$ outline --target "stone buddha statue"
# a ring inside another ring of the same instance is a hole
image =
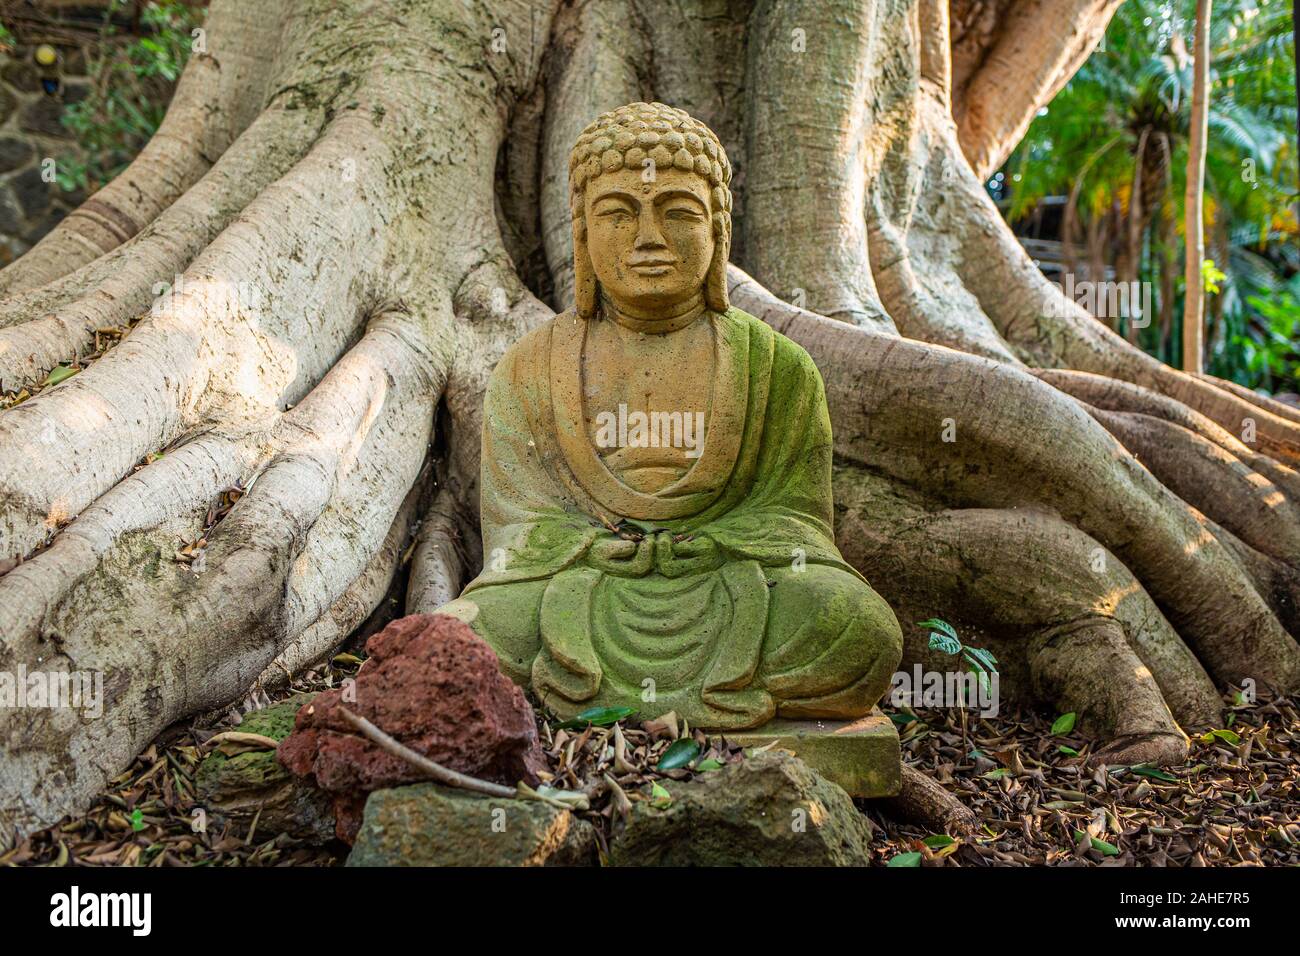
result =
[[[634,103],[602,115],[581,134],[570,156],[570,183],[577,305],[513,344],[496,368],[488,386],[484,419],[481,494],[485,568],[443,612],[462,618],[496,650],[502,670],[562,717],[596,706],[630,706],[646,718],[673,711],[696,727],[724,730],[759,727],[774,717],[849,719],[867,715],[888,687],[901,656],[901,631],[889,607],[837,551],[832,532],[832,440],[824,386],[806,351],[728,302],[725,274],[731,236],[730,164],[715,134],[682,111],[660,104]]]

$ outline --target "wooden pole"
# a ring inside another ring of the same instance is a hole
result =
[[[1198,0],[1193,57],[1194,74],[1185,198],[1185,293],[1182,366],[1185,371],[1199,373],[1203,371],[1204,335],[1204,297],[1202,267],[1204,255],[1203,212],[1203,193],[1208,122],[1209,36],[1212,0]]]

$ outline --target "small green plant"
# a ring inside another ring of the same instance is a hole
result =
[[[1240,350],[1246,369],[1262,383],[1273,386],[1278,390],[1300,390],[1300,275],[1267,296],[1250,296],[1247,301],[1257,312],[1256,335],[1243,334],[1234,337],[1233,344]]]
[[[930,629],[928,648],[959,657],[967,663],[969,671],[976,674],[981,688],[988,688],[990,675],[997,674],[997,659],[986,649],[973,647],[963,644],[953,626],[942,619],[933,618],[917,623],[919,627]]]
[[[115,0],[107,9],[96,53],[89,66],[91,85],[87,96],[65,107],[61,123],[76,137],[82,153],[62,157],[57,164],[59,185],[66,191],[94,191],[119,173],[151,138],[161,122],[174,85],[189,55],[192,31],[198,24],[203,12],[170,0],[146,3],[140,13],[141,37],[122,38],[112,22],[125,1]]]
[[[1201,262],[1201,273],[1204,290],[1209,294],[1216,295],[1222,291],[1220,283],[1227,278],[1227,274],[1217,267],[1213,259],[1206,258]]]

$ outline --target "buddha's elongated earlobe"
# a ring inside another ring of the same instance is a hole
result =
[[[580,318],[591,319],[595,315],[598,297],[597,282],[587,246],[585,224],[579,219],[573,223],[574,248],[575,311]]]
[[[717,238],[712,259],[705,278],[704,295],[707,308],[715,312],[722,313],[729,309],[729,299],[727,287],[727,267],[729,256],[730,236],[724,233]]]

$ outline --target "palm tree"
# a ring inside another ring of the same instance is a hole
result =
[[[1179,365],[1179,297],[1185,283],[1178,238],[1186,222],[1185,188],[1195,68],[1187,49],[1188,18],[1169,0],[1130,0],[1118,10],[1102,46],[1034,122],[1005,169],[1010,192],[1009,219],[1023,218],[1049,196],[1066,195],[1061,234],[1066,270],[1093,276],[1109,263],[1120,281],[1149,280],[1157,292],[1160,322],[1145,332],[1130,320],[1124,330],[1166,361]],[[1271,294],[1281,287],[1299,230],[1293,205],[1296,191],[1295,100],[1290,9],[1285,0],[1221,0],[1208,18],[1210,65],[1203,213],[1208,256],[1227,278],[1208,302],[1211,359],[1222,371],[1224,347],[1252,321],[1250,297]]]

